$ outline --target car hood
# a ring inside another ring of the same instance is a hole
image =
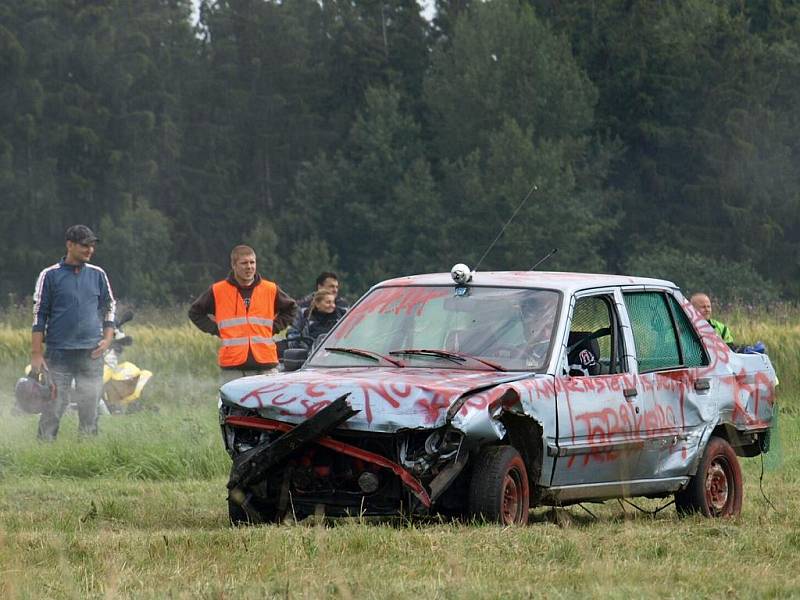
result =
[[[299,423],[311,417],[340,396],[347,394],[350,405],[360,412],[343,424],[340,428],[368,431],[393,432],[399,429],[432,428],[446,424],[448,409],[465,395],[469,398],[457,409],[463,414],[475,410],[485,409],[497,394],[496,388],[502,384],[532,378],[534,373],[433,369],[367,367],[363,368],[306,369],[277,375],[246,377],[229,382],[220,389],[223,403],[256,410],[262,417],[293,423]]]

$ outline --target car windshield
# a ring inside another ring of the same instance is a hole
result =
[[[538,371],[546,366],[558,311],[560,293],[550,290],[492,287],[421,286],[400,286],[374,289],[348,313],[309,360],[309,366],[343,367],[348,366],[386,366],[388,359],[401,362],[405,367],[430,367],[454,369],[519,370]]]

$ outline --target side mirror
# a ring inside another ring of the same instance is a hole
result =
[[[283,354],[283,363],[285,371],[295,371],[301,368],[308,357],[309,351],[304,348],[292,348],[286,350]]]

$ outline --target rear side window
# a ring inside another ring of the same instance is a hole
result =
[[[684,366],[693,367],[705,366],[709,364],[708,357],[688,317],[683,309],[678,302],[673,296],[669,295],[669,300],[675,316],[683,359]]]
[[[628,311],[637,353],[639,368],[640,372],[680,367],[681,363],[679,345],[669,307],[664,294],[657,292],[624,293],[625,301]]]

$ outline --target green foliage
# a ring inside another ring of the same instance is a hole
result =
[[[315,237],[294,239],[280,239],[271,225],[265,221],[259,220],[248,235],[244,238],[244,242],[255,249],[258,259],[258,269],[262,275],[278,283],[284,291],[295,297],[300,298],[313,289],[313,283],[320,272],[338,269],[338,262],[336,257],[332,255],[326,242]],[[341,278],[345,273],[337,273]]]
[[[745,299],[751,302],[762,304],[773,302],[779,297],[778,289],[759,274],[750,263],[716,259],[712,257],[694,253],[685,252],[669,247],[656,248],[629,258],[625,263],[624,270],[626,274],[661,278],[671,280],[681,287],[687,297],[692,293],[703,292],[722,302],[733,303]]]
[[[107,271],[116,295],[134,301],[147,301],[155,303],[169,303],[171,299],[172,281],[181,273],[174,259],[173,237],[171,223],[162,213],[142,202],[121,213],[116,222],[106,215],[101,221],[99,231],[101,245],[98,251],[98,259]]]
[[[667,272],[684,257],[709,257],[704,264],[727,275],[712,283],[720,295],[745,298],[795,298],[800,291],[800,121],[800,8],[790,0],[649,2],[620,0],[542,0],[538,2],[438,0],[434,23],[425,22],[415,1],[252,0],[200,2],[200,23],[191,24],[192,0],[74,2],[7,0],[0,7],[0,234],[7,250],[0,257],[0,298],[28,296],[37,272],[63,255],[63,229],[77,221],[105,231],[97,262],[107,268],[120,297],[139,303],[189,299],[226,273],[229,248],[247,239],[257,246],[263,272],[297,295],[310,289],[317,271],[336,267],[353,296],[384,277],[448,268],[454,261],[477,261],[535,183],[536,189],[480,267],[525,269],[555,246],[560,251],[542,268],[611,271],[660,267],[655,249],[673,249]]]
[[[698,0],[676,3],[623,2],[619,0],[591,3],[574,0],[541,3],[539,12],[572,40],[577,58],[599,90],[596,130],[615,133],[627,147],[626,158],[615,165],[608,180],[620,190],[626,235],[605,253],[612,269],[621,267],[630,255],[645,252],[652,245],[677,248],[683,253],[716,256],[721,261],[747,264],[786,296],[795,294],[800,267],[797,259],[799,201],[797,178],[797,121],[786,103],[796,104],[800,86],[796,64],[800,27],[794,2],[710,3]],[[734,295],[744,295],[754,288],[745,283]]]
[[[298,298],[303,296],[313,291],[316,278],[321,271],[335,271],[341,278],[347,275],[339,270],[337,257],[332,254],[326,242],[313,237],[306,239],[297,240],[291,246],[291,252],[285,256],[280,269],[277,270],[278,282]]]
[[[444,146],[444,201],[450,213],[446,235],[451,253],[475,264],[510,217],[520,210],[482,267],[526,270],[554,247],[560,250],[547,269],[603,270],[605,263],[601,250],[614,231],[616,219],[608,190],[603,189],[610,160],[620,151],[615,145],[591,139],[587,132],[592,122],[596,90],[576,65],[564,40],[550,31],[527,5],[501,1],[474,5],[457,24],[450,44],[437,48],[432,61],[432,71],[426,83],[426,96],[438,119],[436,127],[437,139]],[[468,246],[458,241],[465,239],[475,243]]]
[[[575,62],[565,40],[551,32],[529,5],[511,0],[495,0],[488,3],[474,3],[457,23],[451,44],[435,49],[431,61],[431,71],[425,85],[425,98],[433,114],[437,145],[441,155],[453,159],[465,156],[488,143],[492,133],[503,126],[504,121],[511,118],[524,130],[529,130],[540,139],[557,139],[585,132],[592,124],[596,90]]]
[[[453,230],[480,242],[471,251],[471,261],[477,261],[508,219],[517,208],[521,208],[490,255],[484,268],[491,265],[507,269],[526,270],[555,246],[559,251],[544,268],[589,271],[602,270],[601,243],[613,232],[614,223],[602,190],[581,190],[580,157],[575,158],[577,147],[586,146],[586,140],[534,141],[530,131],[524,133],[514,121],[508,120],[502,129],[491,136],[486,164],[479,174],[466,171],[478,167],[477,153],[472,161],[451,166],[450,176],[457,190],[459,180],[481,180],[471,192],[466,190],[453,199],[462,205],[451,223]]]
[[[306,210],[307,218],[316,225],[310,230],[321,232],[325,240],[338,250],[339,260],[351,275],[352,288],[363,290],[375,283],[376,279],[394,275],[407,274],[433,266],[431,259],[437,240],[439,202],[430,170],[419,136],[419,126],[401,107],[401,95],[394,87],[367,89],[364,111],[359,113],[348,138],[347,153],[338,153],[333,161],[322,156],[299,172],[297,188],[298,194],[293,203],[299,210]]]
[[[25,59],[25,52],[14,34],[4,27],[0,26],[0,74],[0,82],[14,79],[19,73],[23,67]]]

